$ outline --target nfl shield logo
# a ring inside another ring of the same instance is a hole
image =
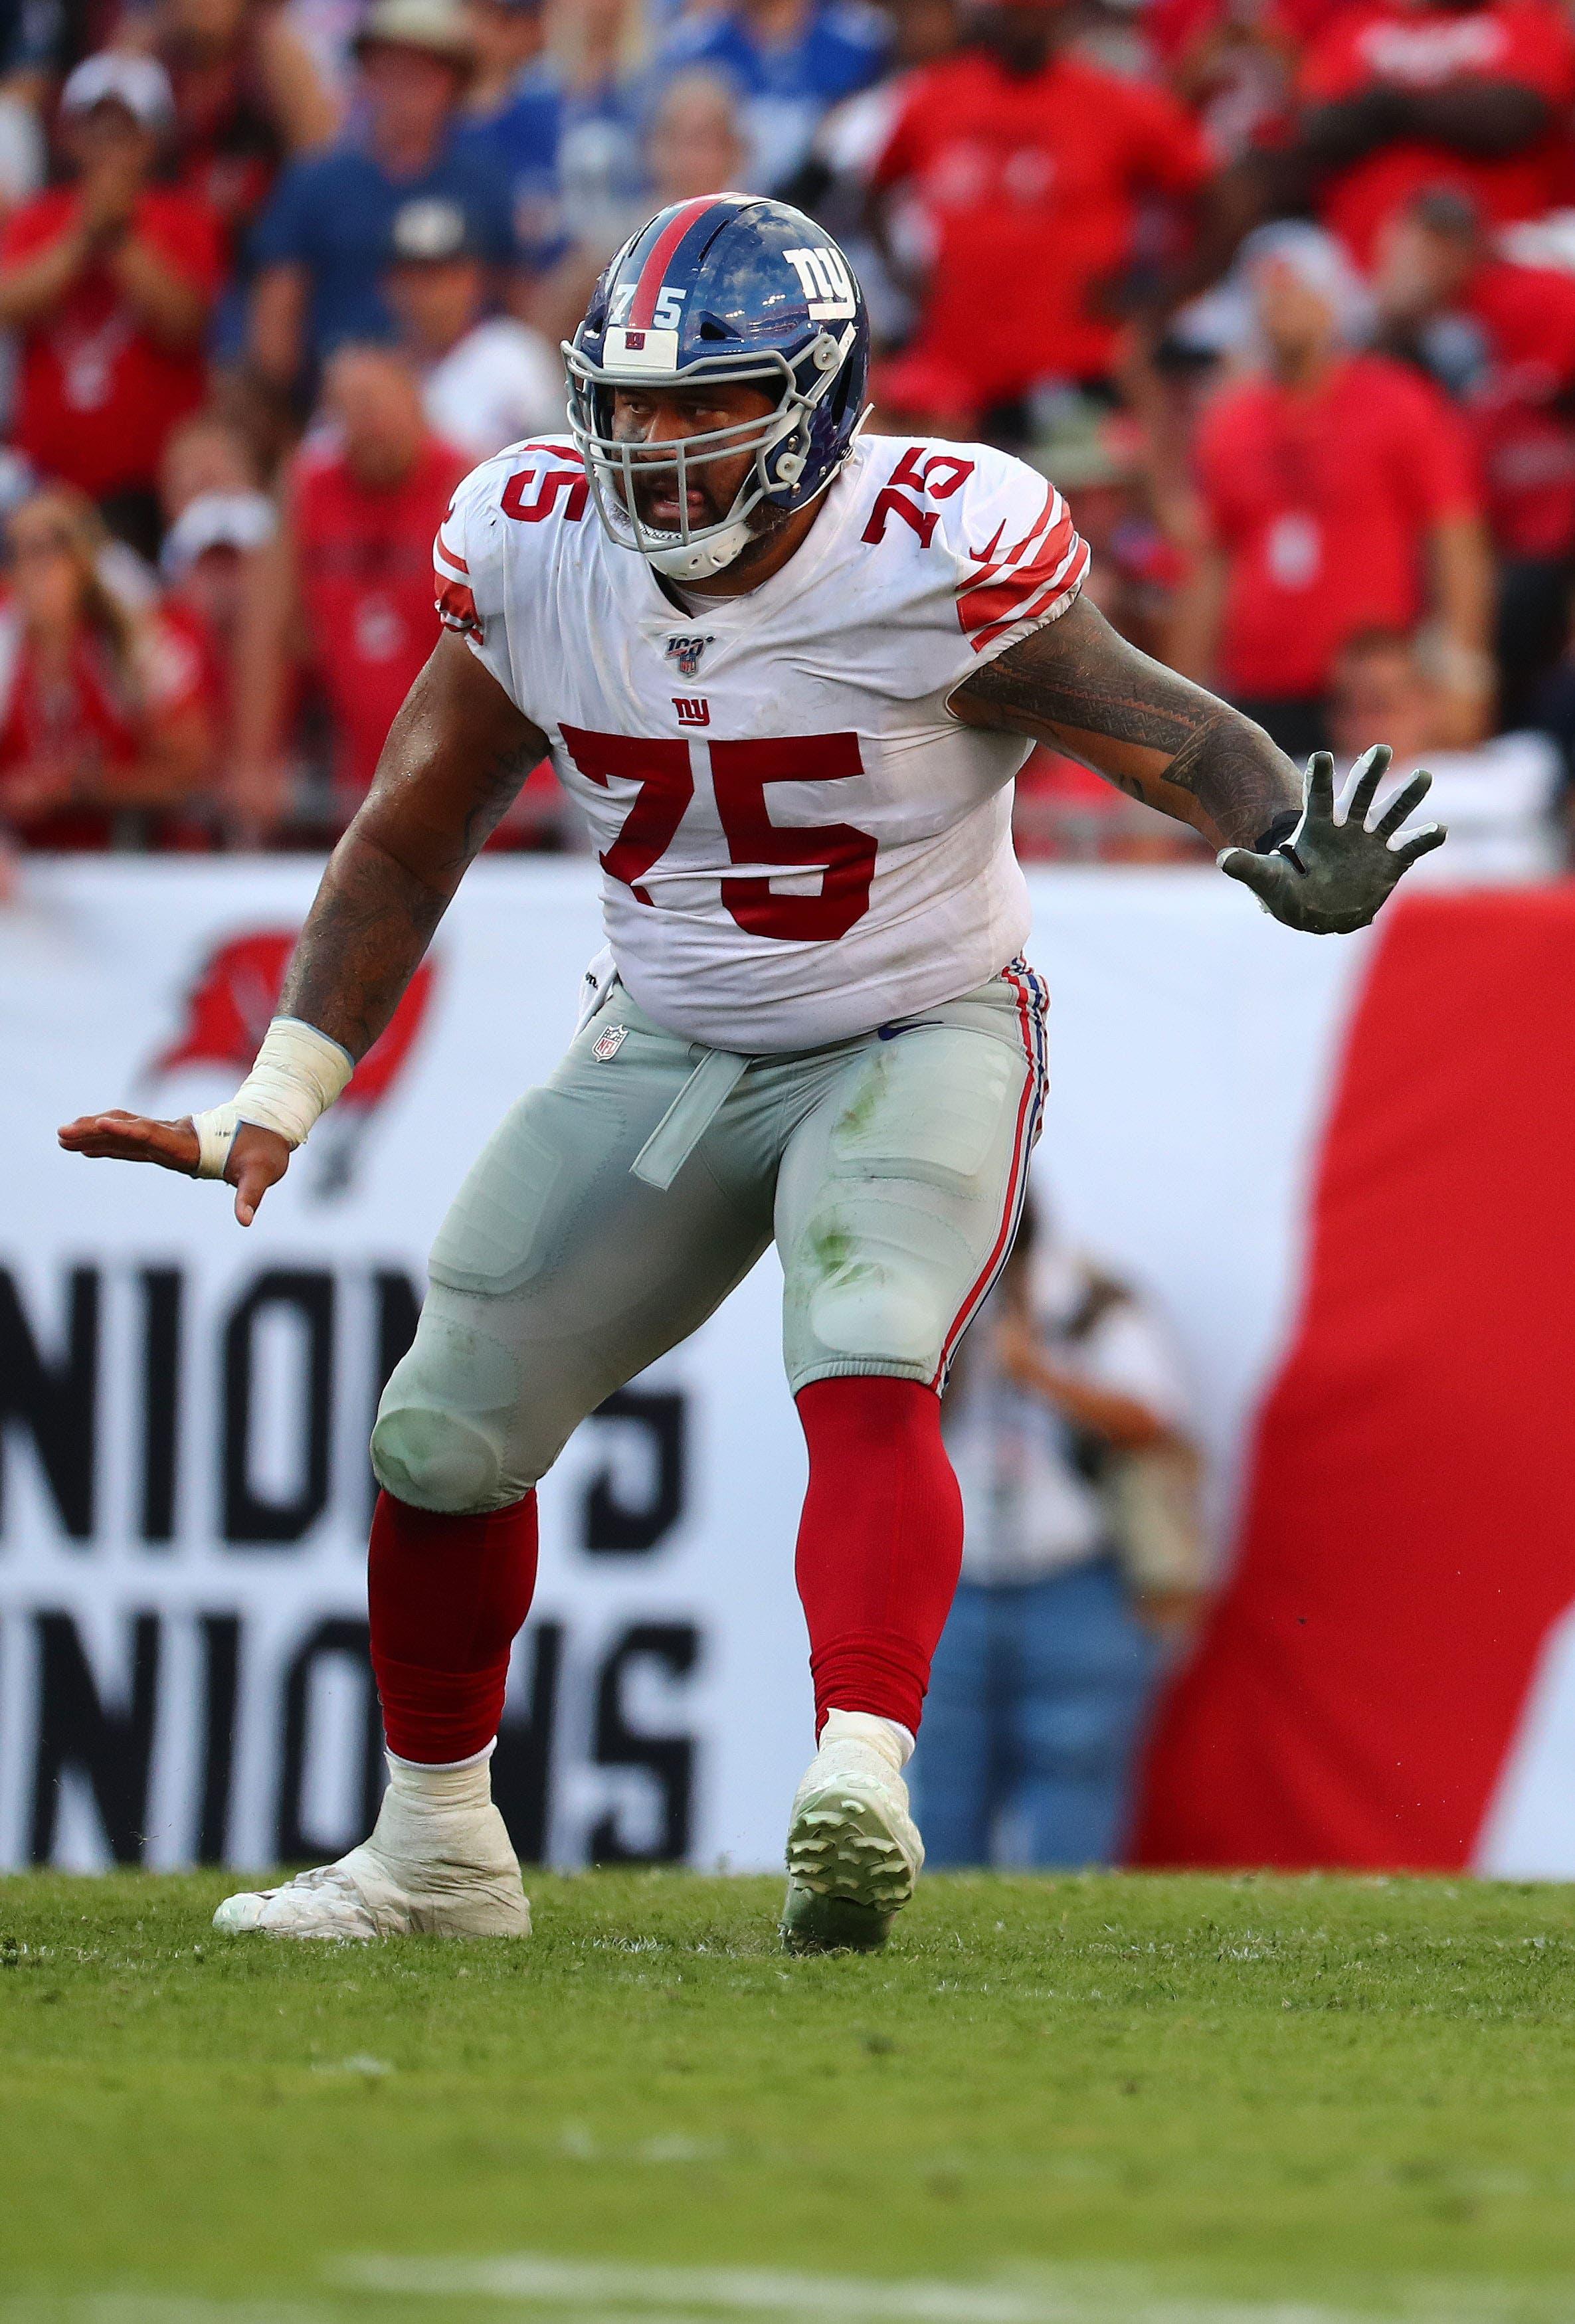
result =
[[[668,638],[666,656],[676,663],[681,675],[691,679],[696,675],[701,659],[707,646],[714,641],[713,634],[701,635],[682,635]]]
[[[614,1025],[603,1029],[593,1045],[592,1056],[599,1062],[605,1062],[614,1057],[626,1038],[628,1028],[622,1025]]]

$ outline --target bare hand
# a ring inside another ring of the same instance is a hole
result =
[[[78,214],[84,229],[97,239],[114,236],[128,229],[143,187],[142,164],[132,158],[104,157],[84,175],[80,185]]]
[[[193,1177],[197,1175],[199,1149],[198,1134],[190,1116],[176,1120],[158,1120],[115,1109],[105,1113],[82,1117],[60,1128],[58,1139],[64,1149],[91,1157],[151,1163]],[[244,1122],[235,1134],[225,1172],[226,1180],[236,1188],[235,1218],[244,1227],[251,1224],[266,1190],[285,1176],[292,1148],[277,1131]]]
[[[1190,1646],[1201,1632],[1212,1601],[1211,1592],[1200,1587],[1174,1586],[1138,1591],[1133,1600],[1135,1613],[1141,1625],[1175,1654]]]
[[[994,1345],[997,1360],[1002,1373],[1017,1387],[1030,1389],[1039,1385],[1046,1368],[1039,1340],[1031,1324],[1017,1314],[1002,1315],[996,1323]]]
[[[1089,1384],[1064,1370],[1047,1351],[1044,1340],[1030,1319],[1010,1314],[1002,1317],[997,1326],[995,1350],[1001,1373],[1017,1388],[1070,1406],[1074,1418],[1088,1393]]]

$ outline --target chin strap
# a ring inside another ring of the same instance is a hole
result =
[[[734,563],[752,538],[747,519],[741,519],[700,543],[687,544],[677,540],[672,547],[640,550],[651,566],[666,577],[678,583],[708,579]]]

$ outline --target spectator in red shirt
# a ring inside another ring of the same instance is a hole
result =
[[[161,556],[161,573],[167,586],[166,607],[187,617],[200,634],[209,662],[211,691],[226,765],[230,761],[237,633],[248,575],[277,533],[278,513],[272,498],[262,491],[253,450],[245,436],[219,412],[200,412],[174,430],[167,442],[161,474],[161,496],[167,526]]]
[[[10,439],[40,473],[70,482],[98,503],[110,524],[143,553],[153,553],[160,537],[155,481],[164,439],[172,426],[204,400],[204,337],[221,273],[221,236],[216,217],[200,198],[151,182],[172,111],[168,77],[152,59],[106,51],[85,61],[69,78],[61,99],[61,143],[75,177],[14,212],[0,237],[0,326],[19,333],[21,364]]]
[[[211,770],[213,729],[200,644],[181,618],[153,605],[134,607],[106,576],[106,531],[90,503],[68,486],[42,489],[14,511],[7,523],[8,588],[0,606],[0,822],[29,846],[77,850],[172,838],[174,812],[198,791]]]
[[[337,133],[341,111],[306,42],[290,20],[290,9],[253,0],[158,0],[124,18],[117,46],[145,46],[167,69],[175,109],[169,179],[205,200],[224,223],[227,281],[220,337],[232,351],[240,346],[244,320],[242,281],[247,235],[287,158],[328,143]]]
[[[1286,23],[1284,7],[1270,0],[1157,0],[1143,14],[1143,27],[1164,61],[1171,85],[1201,122],[1214,152],[1235,162],[1259,143],[1283,134],[1298,55],[1306,35]]]
[[[1569,115],[1575,95],[1575,35],[1564,9],[1546,0],[1350,0],[1313,43],[1303,61],[1299,88],[1303,108],[1293,160],[1319,183],[1322,215],[1364,266],[1370,263],[1381,229],[1389,217],[1426,188],[1449,185],[1473,198],[1488,217],[1499,224],[1539,216],[1569,195],[1574,161]]]
[[[1110,372],[1118,349],[1118,293],[1132,265],[1140,203],[1156,195],[1188,210],[1210,174],[1201,134],[1177,102],[1161,88],[1118,76],[1072,52],[1063,42],[1072,20],[1062,0],[999,0],[978,16],[970,47],[912,75],[872,177],[878,198],[917,204],[933,235],[934,254],[908,355],[924,404],[947,403],[961,420],[1024,398],[1041,382],[1096,380]],[[916,399],[898,375],[883,382],[882,402],[893,409],[911,408]]]
[[[1428,372],[1458,401],[1478,447],[1491,532],[1499,555],[1498,641],[1501,724],[1518,725],[1535,684],[1562,651],[1575,536],[1575,276],[1561,269],[1518,263],[1496,248],[1473,203],[1451,191],[1425,194],[1386,228],[1375,286],[1385,347]]]
[[[283,757],[287,718],[298,675],[316,680],[333,733],[333,775],[337,807],[347,818],[370,784],[390,724],[439,635],[430,574],[432,540],[470,460],[432,433],[425,419],[419,383],[406,360],[388,349],[352,345],[332,359],[325,375],[325,427],[311,434],[289,469],[280,535],[257,560],[241,619],[236,670],[237,763],[230,801],[242,833],[255,839],[277,825],[288,812],[290,777]]]
[[[1179,606],[1171,659],[1192,676],[1216,682],[1295,758],[1324,745],[1324,702],[1333,662],[1347,638],[1370,629],[1412,632],[1425,614],[1436,621],[1439,670],[1454,724],[1450,741],[1466,744],[1481,733],[1493,675],[1486,646],[1491,576],[1469,438],[1460,418],[1433,385],[1395,360],[1349,350],[1365,300],[1339,245],[1312,226],[1291,224],[1260,229],[1244,247],[1243,266],[1264,360],[1257,374],[1223,387],[1203,413],[1195,453],[1206,540]]]

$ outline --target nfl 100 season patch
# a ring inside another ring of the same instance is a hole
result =
[[[666,650],[668,658],[673,660],[683,677],[694,678],[697,673],[701,659],[705,650],[714,640],[714,635],[679,634],[668,638]]]

